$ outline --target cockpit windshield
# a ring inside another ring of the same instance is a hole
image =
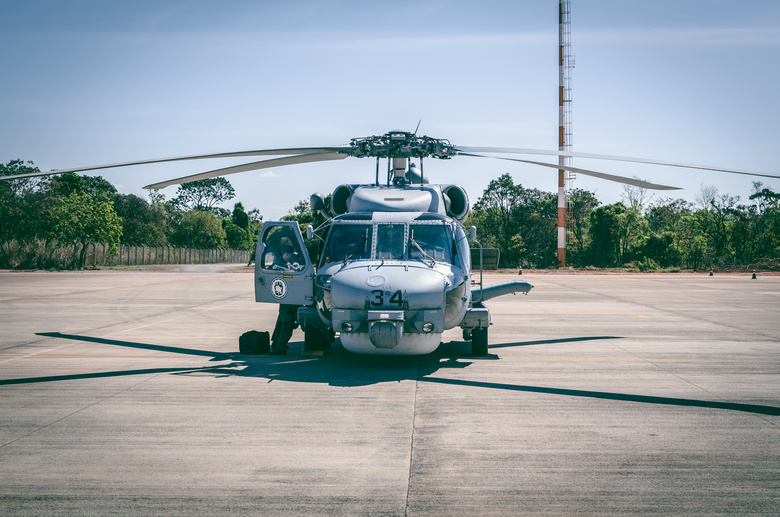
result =
[[[340,222],[334,225],[324,246],[321,264],[359,260],[409,260],[430,263],[443,263],[458,264],[454,243],[453,229],[450,224],[432,223],[391,223],[381,222],[374,224]]]
[[[442,262],[453,263],[453,258],[452,254],[453,246],[453,239],[451,230],[449,226],[441,225],[432,225],[412,224],[410,228],[408,252],[408,257],[413,260],[432,260],[436,262]]]
[[[376,260],[403,260],[404,254],[405,224],[401,223],[388,224],[385,223],[377,225],[377,233]]]
[[[369,224],[341,224],[333,227],[329,241],[324,251],[323,263],[334,262],[338,262],[349,260],[370,259],[372,250],[372,241],[373,227]]]

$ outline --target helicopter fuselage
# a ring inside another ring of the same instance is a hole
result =
[[[368,218],[345,215],[334,220],[324,247],[316,281],[316,306],[322,322],[340,334],[343,348],[356,353],[391,354],[425,354],[437,349],[443,331],[461,324],[470,302],[469,250],[463,229],[451,218],[436,214],[413,212],[375,212]]]
[[[459,218],[466,219],[468,200],[460,187],[423,184],[386,186],[368,185],[343,185],[335,190],[332,199],[332,211],[339,214],[329,220],[325,236],[311,258],[296,222],[266,222],[263,227],[256,254],[256,300],[299,305],[298,321],[304,329],[307,346],[317,347],[329,336],[339,333],[342,346],[349,351],[362,354],[411,355],[431,353],[439,346],[443,331],[460,326],[468,338],[476,331],[485,348],[490,315],[482,303],[483,293],[480,285],[476,303],[472,295],[471,259],[469,240]],[[293,252],[294,263],[280,266],[278,258],[283,248]],[[532,286],[526,282],[513,281],[506,292],[528,291]]]

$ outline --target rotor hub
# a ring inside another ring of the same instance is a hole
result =
[[[382,135],[351,139],[351,145],[350,156],[358,157],[399,158],[408,158],[415,157],[419,158],[432,157],[442,159],[448,159],[459,153],[447,139],[436,139],[426,136],[417,136],[416,134],[402,131],[394,131]]]

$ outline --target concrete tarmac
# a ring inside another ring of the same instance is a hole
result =
[[[288,357],[239,355],[238,336],[249,329],[272,330],[277,308],[254,303],[251,269],[190,266],[156,271],[0,272],[0,514],[5,515],[608,515],[780,515],[780,276],[718,275],[522,275],[536,287],[528,294],[491,299],[490,357],[472,358],[457,329],[446,333],[439,351],[424,357],[397,358],[352,356],[337,345],[323,357],[302,356],[303,334],[296,329]],[[487,275],[486,284],[507,279],[498,275]]]

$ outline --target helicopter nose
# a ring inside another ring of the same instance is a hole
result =
[[[428,353],[438,346],[444,326],[445,288],[447,284],[444,275],[426,268],[417,268],[404,266],[392,267],[384,266],[371,271],[366,267],[345,269],[330,277],[333,329],[341,333],[341,342],[348,350],[360,353]]]
[[[426,268],[412,267],[385,267],[368,272],[366,267],[346,269],[341,271],[331,277],[331,293],[333,306],[346,309],[367,310],[389,309],[394,310],[416,310],[442,307],[444,303],[446,282],[443,274]]]
[[[368,319],[369,339],[374,346],[381,349],[391,349],[396,347],[400,343],[403,336],[404,326],[404,319],[398,320],[383,319],[382,317],[390,317],[389,313],[386,314],[379,314],[379,319],[372,318],[370,313]]]

